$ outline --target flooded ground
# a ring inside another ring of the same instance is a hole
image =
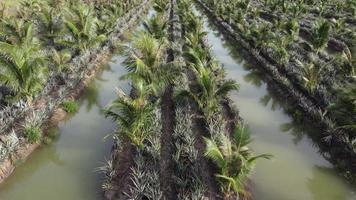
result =
[[[104,137],[114,131],[115,127],[114,123],[104,117],[101,110],[112,100],[115,98],[115,87],[120,87],[129,91],[129,84],[125,81],[120,81],[119,77],[125,73],[125,69],[121,64],[124,58],[120,56],[114,56],[111,62],[103,67],[103,71],[94,80],[79,101],[80,105],[80,111],[69,118],[64,122],[60,123],[57,129],[59,135],[52,144],[46,145],[35,151],[25,163],[19,166],[11,177],[4,182],[0,187],[0,200],[37,200],[41,199],[60,200],[96,200],[102,198],[100,186],[101,182],[100,177],[94,170],[105,162],[104,157],[109,155],[111,147],[111,137],[104,141]]]
[[[101,186],[102,178],[95,170],[106,162],[105,157],[109,157],[112,144],[112,139],[111,134],[115,132],[116,127],[114,123],[103,115],[102,110],[108,103],[116,98],[116,88],[120,88],[129,93],[131,88],[129,84],[126,80],[120,80],[120,77],[126,73],[126,69],[122,63],[126,58],[117,53],[112,56],[111,61],[103,66],[101,73],[98,74],[87,89],[82,97],[78,100],[80,107],[79,111],[62,122],[52,130],[58,132],[58,136],[51,144],[43,146],[36,150],[25,163],[19,165],[15,172],[0,186],[0,200],[40,200],[44,199],[53,200],[97,200],[103,198]],[[121,45],[128,44],[130,35],[143,28],[142,23],[139,23],[135,29],[125,34],[126,40]],[[147,18],[151,17],[156,13],[154,9],[150,9],[145,17],[142,17],[142,22]]]
[[[251,147],[258,153],[268,153],[274,156],[273,160],[267,161],[263,160],[258,162],[256,168],[255,172],[252,177],[252,187],[253,195],[256,200],[352,200],[356,199],[356,190],[337,174],[330,163],[321,156],[313,143],[305,134],[306,128],[294,122],[284,111],[280,104],[267,89],[267,85],[260,78],[262,75],[245,64],[243,60],[230,44],[212,27],[206,19],[205,28],[208,33],[208,39],[212,47],[212,50],[218,60],[224,65],[228,78],[235,80],[240,84],[241,88],[239,92],[232,95],[231,97],[240,112],[240,114],[250,128],[254,139]]]
[[[277,100],[272,97],[265,83],[260,79],[261,75],[244,64],[238,53],[233,52],[231,46],[206,22],[206,29],[213,52],[217,58],[225,67],[228,77],[237,81],[242,88],[239,92],[231,96],[245,121],[249,126],[255,139],[251,146],[256,152],[273,154],[274,158],[270,161],[259,161],[252,177],[253,196],[258,200],[352,200],[356,199],[355,189],[342,179],[328,162],[321,156],[311,140],[304,135],[305,127],[296,124],[284,111]],[[95,79],[80,100],[80,111],[55,128],[59,133],[58,137],[52,144],[41,147],[33,154],[25,164],[21,164],[7,181],[0,186],[0,200],[37,200],[41,199],[60,200],[94,200],[101,199],[100,176],[94,172],[95,168],[101,166],[105,156],[109,155],[111,144],[110,136],[105,142],[104,137],[114,131],[115,126],[109,119],[105,119],[101,111],[115,96],[115,87],[121,87],[128,92],[129,86],[126,81],[120,81],[118,77],[125,73],[125,69],[121,64],[124,58],[120,56],[114,56],[112,60]],[[149,17],[153,14],[151,10]]]

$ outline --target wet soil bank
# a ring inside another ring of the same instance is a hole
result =
[[[99,48],[93,49],[88,53],[86,53],[75,58],[73,65],[78,65],[76,61],[79,60],[84,60],[84,62],[80,62],[80,66],[87,65],[89,66],[85,72],[84,77],[80,79],[76,85],[66,87],[67,93],[63,99],[58,99],[58,88],[53,88],[49,96],[44,99],[41,98],[35,101],[34,106],[34,112],[45,109],[54,109],[50,113],[48,117],[41,121],[43,133],[42,140],[46,135],[49,128],[54,126],[64,119],[67,114],[64,110],[60,108],[60,103],[66,100],[75,100],[79,98],[90,83],[92,78],[99,72],[103,63],[105,63],[110,55],[117,40],[119,40],[124,32],[125,31],[137,23],[137,21],[141,16],[144,11],[146,11],[151,1],[146,0],[141,4],[122,17],[123,20],[119,21],[115,30],[109,38],[109,40],[102,44]],[[30,144],[25,141],[20,141],[15,150],[8,155],[6,159],[0,163],[0,182],[2,182],[12,174],[18,163],[22,162],[28,158],[33,152],[37,148],[42,144],[40,143],[36,143]],[[47,108],[51,102],[48,101],[55,101],[57,106],[51,108]],[[6,135],[1,137],[2,142],[6,141]],[[18,127],[22,125],[17,124],[14,126]],[[15,127],[11,129],[17,130]]]

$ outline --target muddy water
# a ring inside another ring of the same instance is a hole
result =
[[[346,183],[344,179],[338,176],[332,165],[321,156],[313,143],[305,134],[306,128],[293,122],[293,120],[285,113],[278,100],[274,99],[272,94],[268,91],[267,86],[261,79],[261,75],[246,65],[238,53],[234,52],[231,44],[224,40],[212,26],[211,27],[206,20],[205,28],[208,33],[208,38],[213,52],[217,58],[224,66],[228,77],[237,81],[241,87],[240,91],[231,96],[245,121],[250,127],[254,140],[252,147],[257,153],[269,153],[274,155],[273,159],[269,161],[259,161],[252,177],[252,186],[253,196],[258,200],[356,200],[356,189]]]
[[[26,163],[20,165],[16,170],[13,175],[0,186],[0,200],[37,200],[41,199],[56,200],[94,200],[101,199],[100,186],[101,182],[100,177],[94,170],[101,165],[105,161],[104,157],[109,155],[109,152],[112,145],[110,138],[104,141],[104,137],[114,131],[114,124],[109,119],[105,119],[101,111],[111,100],[115,98],[115,87],[120,87],[127,91],[129,90],[129,84],[125,81],[120,81],[118,77],[122,76],[125,72],[125,68],[121,64],[124,58],[120,56],[114,56],[111,62],[104,66],[102,71],[92,82],[90,86],[79,101],[80,109],[77,113],[67,118],[65,122],[60,123],[54,130],[59,132],[58,136],[51,144],[43,146],[34,152]]]
[[[70,116],[51,131],[56,132],[57,136],[50,145],[44,145],[35,151],[25,163],[20,163],[15,172],[4,183],[0,185],[0,200],[95,200],[102,199],[102,189],[101,189],[102,177],[95,171],[98,167],[103,166],[106,160],[105,157],[109,157],[112,144],[112,135],[116,128],[115,124],[110,120],[104,117],[102,110],[108,103],[118,97],[115,95],[116,88],[120,88],[128,94],[131,89],[129,83],[118,78],[127,73],[122,63],[125,58],[118,53],[112,57],[111,61],[103,66],[101,71],[95,78],[79,100],[80,110],[75,114]],[[126,38],[126,42],[130,42],[129,36],[144,28],[141,22],[137,27],[135,31],[125,33]],[[142,21],[150,18],[156,14],[154,9],[150,9]]]

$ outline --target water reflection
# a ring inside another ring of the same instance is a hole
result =
[[[225,68],[228,77],[237,81],[241,87],[240,91],[231,95],[231,99],[236,103],[241,115],[248,124],[252,132],[255,139],[252,147],[257,153],[270,153],[274,155],[273,161],[262,161],[258,162],[255,172],[252,177],[253,189],[253,196],[258,200],[332,200],[345,199],[349,200],[356,199],[355,189],[344,181],[331,166],[331,164],[320,155],[319,150],[309,137],[305,137],[306,133],[314,134],[314,130],[310,129],[305,122],[299,120],[302,116],[291,108],[286,100],[278,98],[277,92],[280,92],[272,85],[265,83],[266,76],[250,66],[245,64],[244,59],[246,57],[243,52],[237,52],[236,44],[232,44],[225,40],[212,25],[211,27],[206,21],[204,30],[208,32],[208,39],[212,47],[212,51]]]
[[[260,103],[266,107],[268,106],[269,102],[271,102],[271,106],[270,107],[272,111],[274,111],[278,109],[280,109],[280,105],[278,101],[271,96],[273,95],[267,94],[263,96],[260,99]]]
[[[253,68],[247,65],[244,65],[244,69],[246,70],[250,70],[249,71],[244,77],[244,80],[247,82],[252,84],[257,87],[261,87],[263,83],[263,81],[261,77],[261,73],[255,69],[250,69]]]
[[[322,166],[314,166],[312,169],[312,177],[308,179],[306,184],[314,200],[345,200],[349,199],[347,193],[348,191],[344,188],[348,188],[344,185],[347,183],[341,181],[333,176],[334,172],[335,169]],[[333,187],[335,188],[330,188]]]
[[[75,114],[67,117],[65,121],[60,123],[57,129],[60,133],[52,144],[43,146],[34,153],[25,164],[19,166],[14,173],[5,183],[0,186],[0,200],[33,200],[42,199],[61,200],[65,199],[72,200],[95,200],[100,199],[102,195],[100,191],[101,178],[98,174],[94,173],[94,169],[99,166],[105,159],[105,155],[109,155],[111,145],[111,141],[107,141],[103,142],[103,138],[115,129],[115,124],[110,120],[103,117],[101,110],[105,106],[116,96],[115,91],[115,87],[120,87],[127,90],[130,86],[126,81],[122,81],[117,78],[125,73],[125,69],[121,64],[123,57],[118,56],[113,58],[109,65],[105,65],[101,72],[95,78],[79,100],[80,110]]]
[[[296,121],[291,121],[293,122],[288,122],[280,125],[280,130],[283,132],[289,132],[289,134],[293,135],[293,142],[296,146],[304,137],[304,130],[305,130],[303,126],[299,126],[294,122]]]
[[[109,80],[104,78],[103,76],[102,76],[104,72],[114,72],[109,64],[105,64],[100,70],[100,71],[95,79],[91,82],[83,95],[83,98],[82,98],[78,101],[82,104],[86,104],[86,108],[88,112],[89,111],[91,110],[93,106],[98,106],[96,107],[102,108],[101,103],[100,105],[99,90],[102,86],[103,81],[104,82],[108,82]]]

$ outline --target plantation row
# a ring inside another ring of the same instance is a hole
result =
[[[250,57],[251,62],[262,71],[267,73],[265,78],[278,85],[279,92],[304,113],[298,117],[317,122],[316,126],[321,129],[321,134],[312,136],[319,142],[324,156],[342,170],[348,178],[355,180],[354,176],[356,167],[356,140],[355,136],[356,108],[355,100],[356,96],[355,51],[356,35],[355,14],[356,6],[354,1],[326,1],[322,3],[318,1],[295,1],[291,2],[274,0],[261,1],[257,0],[226,0],[222,1],[210,0],[204,1],[196,0],[204,11],[227,37],[239,45]]]
[[[14,163],[28,156],[39,144],[41,140],[47,141],[51,138],[45,137],[42,132],[50,122],[46,123],[56,111],[60,108],[69,113],[75,111],[77,106],[73,100],[81,93],[100,66],[99,64],[105,59],[125,31],[137,21],[140,16],[148,7],[149,1],[130,0],[126,1],[104,1],[88,3],[68,0],[55,1],[24,1],[16,12],[2,17],[0,23],[0,108],[0,181],[4,180],[14,169]]]
[[[108,163],[100,169],[107,177],[103,185],[106,199],[227,199],[248,198],[249,194],[245,187],[248,176],[252,169],[253,165],[258,158],[269,158],[269,155],[254,156],[247,146],[251,141],[248,131],[244,126],[236,111],[232,107],[228,96],[229,92],[239,89],[237,84],[231,80],[226,80],[224,70],[211,54],[203,29],[203,21],[191,11],[192,2],[188,0],[171,1],[155,0],[155,6],[156,14],[144,24],[145,29],[137,33],[125,50],[127,58],[124,63],[129,72],[121,78],[130,80],[132,87],[130,94],[125,94],[122,90],[118,91],[118,98],[109,105],[105,113],[118,124],[112,156]]]

